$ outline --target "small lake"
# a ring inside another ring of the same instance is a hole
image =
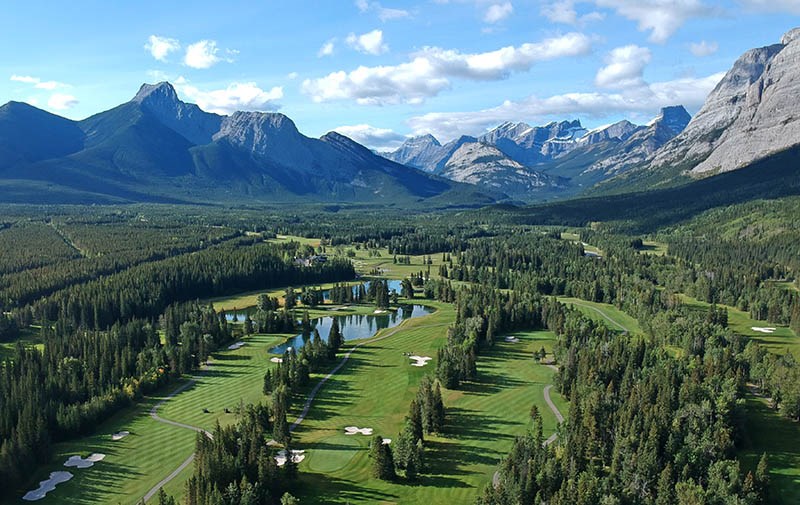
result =
[[[243,322],[247,314],[254,312],[254,309],[244,308],[235,312],[227,310],[225,316],[227,321],[232,322],[236,316],[236,322]],[[388,285],[390,293],[393,290],[399,294],[401,290],[401,285],[402,281],[398,280],[388,280]],[[330,299],[330,290],[322,290],[323,300],[327,303]],[[342,284],[351,284],[354,290],[360,283],[353,281],[349,281]],[[295,288],[298,300],[300,298],[302,287],[300,288]],[[366,281],[362,283],[365,285],[365,289],[369,289],[370,281]]]
[[[327,342],[334,318],[337,319],[345,341],[370,338],[382,329],[395,327],[405,320],[432,314],[435,310],[424,305],[402,305],[395,311],[390,311],[380,314],[358,315],[327,316],[311,320],[312,327],[317,329],[323,341]],[[282,354],[290,347],[297,349],[301,348],[305,343],[301,333],[280,345],[272,348],[268,352],[275,354]]]

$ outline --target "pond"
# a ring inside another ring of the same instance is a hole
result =
[[[312,327],[317,329],[323,341],[327,341],[334,318],[337,319],[345,341],[370,338],[382,329],[395,327],[405,320],[424,316],[433,313],[434,309],[421,305],[401,305],[396,311],[392,310],[382,314],[326,316],[311,321]],[[304,339],[301,333],[280,345],[272,348],[268,352],[275,354],[282,354],[290,347],[298,349],[304,345]]]
[[[231,311],[227,311],[225,314],[226,320],[230,322],[243,322],[247,314],[253,312],[252,308],[248,309],[244,308],[235,312]],[[399,294],[401,290],[401,280],[388,280],[388,285],[390,293],[393,290]],[[326,303],[330,298],[330,290],[322,290],[323,299]],[[299,300],[301,294],[302,288],[295,288],[298,300]],[[369,289],[370,281],[365,281],[363,284],[365,285],[365,289]],[[353,288],[354,288],[359,284],[354,281],[351,283]]]

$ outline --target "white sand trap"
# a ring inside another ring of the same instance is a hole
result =
[[[130,431],[121,431],[116,433],[112,434],[112,440],[114,441],[118,441],[130,435]]]
[[[387,438],[383,438],[382,440],[382,444],[385,445],[387,445],[391,444],[392,440],[392,439]]]
[[[415,363],[412,363],[412,366],[422,367],[426,365],[428,361],[432,359],[431,357],[423,356],[409,356],[410,359],[415,361]]]
[[[95,463],[103,460],[107,455],[100,453],[92,453],[88,458],[83,458],[78,455],[72,456],[65,461],[64,465],[65,467],[88,468],[92,467]]]
[[[387,310],[376,309],[373,313],[376,314],[384,314],[388,312]]]
[[[751,327],[752,330],[758,332],[770,334],[776,331],[777,328],[771,327]]]
[[[287,450],[280,450],[274,458],[278,466],[281,467],[285,465],[287,461]],[[294,463],[299,463],[305,459],[304,450],[292,450],[292,454],[291,458]]]
[[[245,342],[241,342],[241,341],[228,346],[228,350],[236,350],[244,346],[245,344]]]
[[[39,486],[40,487],[35,490],[30,491],[23,496],[23,500],[30,501],[34,501],[42,499],[46,496],[46,494],[54,490],[58,484],[69,481],[73,477],[72,473],[65,471],[58,471],[56,472],[52,472],[47,480],[40,481]]]
[[[280,445],[276,440],[272,439],[271,439],[265,444],[268,446],[275,446]]]
[[[506,342],[513,343],[519,343],[520,341],[517,337],[511,336],[506,336],[505,339]]]
[[[373,428],[360,428],[353,426],[344,427],[346,435],[355,435],[359,433],[363,435],[373,435]]]
[[[270,360],[271,362],[276,363],[283,363],[283,358],[276,357],[272,357]]]

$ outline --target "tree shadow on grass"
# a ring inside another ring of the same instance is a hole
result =
[[[367,488],[352,480],[338,478],[318,473],[302,473],[299,481],[295,483],[292,493],[296,495],[303,504],[356,503],[368,503],[383,502],[396,503],[399,495],[386,491],[381,491],[371,488]]]

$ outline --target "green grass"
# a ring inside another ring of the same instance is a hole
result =
[[[574,307],[592,319],[603,323],[613,330],[620,330],[627,331],[634,334],[643,334],[642,330],[637,320],[621,310],[610,304],[586,301],[577,298],[561,297],[557,297],[560,302]]]
[[[371,437],[361,435],[347,436],[352,440],[342,444],[344,426],[372,427],[380,436],[396,439],[421,376],[435,372],[435,359],[425,367],[412,367],[405,352],[436,357],[436,350],[445,342],[447,326],[454,316],[452,306],[440,305],[434,315],[408,321],[392,338],[361,347],[342,370],[326,384],[315,401],[308,418],[296,431],[294,447],[307,450],[307,459],[300,464],[301,480],[296,493],[304,503],[470,503],[483,486],[488,485],[499,462],[511,447],[514,437],[523,433],[529,424],[528,413],[532,404],[536,402],[543,414],[547,435],[555,428],[555,418],[543,400],[543,387],[551,382],[554,371],[532,360],[532,352],[540,347],[551,348],[554,336],[549,332],[514,333],[523,341],[517,344],[501,342],[478,357],[479,381],[467,384],[461,391],[442,391],[448,415],[445,437],[428,437],[426,455],[430,470],[415,483],[387,483],[371,477],[367,447]],[[552,397],[566,414],[566,404],[556,393]],[[323,457],[331,459],[326,464],[320,461]]]
[[[19,338],[12,342],[0,342],[0,361],[9,358],[13,355],[17,342],[21,343],[26,347],[32,347],[42,351],[44,350],[44,344],[39,334],[39,328],[27,328],[21,330]]]
[[[643,241],[643,246],[640,250],[640,252],[657,256],[663,256],[667,255],[668,250],[668,246],[666,243],[646,240]]]
[[[796,358],[800,359],[800,340],[789,327],[752,319],[749,314],[734,307],[723,305],[717,305],[728,310],[728,325],[734,332],[747,337],[762,344],[772,352],[780,354],[791,352]],[[680,293],[680,298],[687,307],[704,313],[708,310],[709,304]],[[777,329],[772,335],[754,331],[751,327],[773,327]]]
[[[602,256],[603,254],[601,250],[595,246],[588,244],[582,242],[578,233],[566,232],[561,232],[561,240],[566,240],[577,243],[583,244],[584,251],[596,254]]]
[[[275,239],[268,239],[267,242],[280,243],[284,243],[293,241],[302,244],[306,245],[310,245],[314,247],[319,247],[320,243],[320,239],[316,238],[309,238],[297,236],[289,235],[282,235],[278,234]]]
[[[72,480],[60,485],[40,503],[77,504],[133,504],[161,479],[174,469],[193,452],[194,436],[193,432],[153,421],[148,414],[151,407],[158,401],[158,397],[145,400],[135,406],[120,413],[98,426],[94,435],[55,445],[53,461],[38,470],[32,489],[52,471],[69,470],[74,476]],[[69,456],[76,455],[86,456],[92,452],[105,453],[107,458],[88,469],[68,469],[63,467],[63,463]],[[112,441],[111,434],[123,430],[131,431],[131,435],[119,441]],[[171,385],[164,393],[172,390],[178,385]],[[15,503],[28,503],[18,499]]]
[[[747,399],[747,432],[750,438],[747,448],[739,454],[744,471],[754,471],[762,452],[766,453],[770,469],[771,492],[770,503],[783,504],[793,504],[800,503],[800,425],[779,415],[769,407],[764,399],[749,395]]]
[[[90,504],[134,504],[157,483],[178,467],[194,450],[195,433],[189,430],[157,422],[148,415],[154,404],[178,387],[180,383],[171,385],[152,398],[148,398],[118,414],[96,428],[95,435],[56,445],[52,462],[37,473],[36,481],[46,478],[50,471],[64,469],[62,464],[70,455],[98,452],[108,455],[104,460],[87,469],[70,469],[74,476],[69,482],[60,485],[41,503]],[[257,335],[244,339],[247,345],[235,351],[224,351],[213,354],[212,367],[205,373],[201,373],[196,385],[169,400],[158,412],[162,417],[210,429],[218,422],[224,425],[235,421],[235,410],[241,400],[246,404],[263,400],[262,389],[264,371],[271,365],[267,349],[282,342],[288,335]],[[191,466],[164,489],[171,494],[182,494],[184,481],[192,474]],[[131,431],[131,435],[119,441],[111,441],[111,434],[123,430]],[[202,408],[207,408],[211,413],[203,413]],[[232,413],[224,413],[226,406]]]

